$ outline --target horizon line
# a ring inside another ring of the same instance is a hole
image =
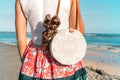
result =
[[[120,34],[120,33],[103,33],[97,32],[99,33],[91,32],[85,32],[85,34]],[[15,31],[0,31],[0,33],[15,33]],[[28,32],[26,33],[30,33],[32,32]]]

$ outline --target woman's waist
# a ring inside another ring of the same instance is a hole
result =
[[[40,46],[42,43],[42,38],[37,39],[39,38],[36,37],[33,37],[31,40],[33,44]]]

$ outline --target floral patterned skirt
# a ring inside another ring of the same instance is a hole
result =
[[[19,80],[87,80],[87,74],[85,68],[83,68],[83,62],[81,61],[73,65],[63,65],[61,64],[52,57],[49,50],[49,47],[47,47],[44,51],[40,49],[39,45],[34,44],[32,40],[31,40],[27,46],[24,52],[24,54],[22,60],[22,64],[19,75]]]

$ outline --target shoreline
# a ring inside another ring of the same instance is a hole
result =
[[[92,47],[90,48],[95,47],[99,47],[104,46],[109,49],[115,48],[113,49],[118,48],[120,48],[120,46],[107,44],[87,44],[88,48]],[[4,42],[0,42],[0,43],[12,45],[18,45],[15,43]]]
[[[112,76],[120,76],[120,67],[119,69],[120,63],[120,59],[118,60],[115,58],[119,58],[120,54],[120,50],[116,48],[110,46],[96,45],[88,45],[87,52],[85,58],[83,59],[84,63],[88,70],[88,74],[89,72],[91,76],[92,74],[93,76],[93,72],[95,72],[94,74],[98,74],[97,73],[94,71],[98,69],[105,72],[105,73],[109,74],[110,78]],[[21,63],[20,60],[19,56],[18,51],[17,45],[10,44],[6,43],[0,42],[0,63],[3,65],[0,65],[0,76],[2,80],[17,80],[17,78],[20,68]],[[11,73],[12,71],[12,75]],[[14,73],[16,74],[13,74]]]

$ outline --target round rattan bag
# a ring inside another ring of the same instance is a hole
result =
[[[70,31],[69,33],[69,29],[63,29],[65,30],[60,30],[53,38],[50,44],[50,50],[52,55],[56,60],[62,64],[69,65],[75,64],[76,63],[83,59],[85,55],[87,46],[86,42],[83,35],[78,31],[77,30],[73,30],[75,31],[71,33]]]

